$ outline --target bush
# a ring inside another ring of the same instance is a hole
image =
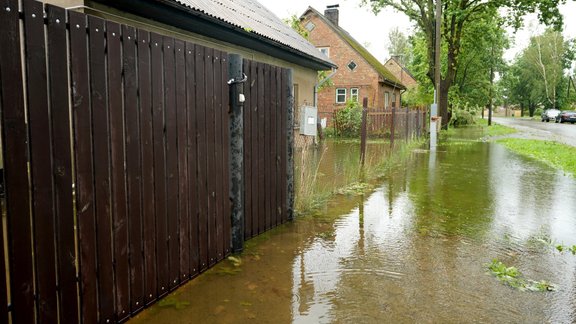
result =
[[[470,112],[465,110],[455,109],[452,112],[452,116],[450,120],[449,125],[453,127],[457,127],[471,125],[475,124],[474,115]]]
[[[533,117],[534,116],[540,117],[542,115],[543,111],[543,109],[542,108],[539,108],[535,109]]]
[[[360,131],[362,120],[362,109],[358,102],[352,101],[348,101],[345,108],[338,111],[335,116],[335,125],[337,125],[339,134],[338,135],[346,137],[357,137],[360,135]]]

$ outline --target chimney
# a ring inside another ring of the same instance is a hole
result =
[[[338,26],[339,20],[339,9],[338,11],[339,5],[337,4],[335,5],[328,5],[324,13],[324,16],[332,23],[337,26]]]

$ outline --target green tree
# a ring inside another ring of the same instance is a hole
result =
[[[557,6],[567,0],[488,0],[484,1],[472,0],[444,0],[442,3],[443,11],[441,24],[442,28],[441,35],[445,50],[443,54],[445,63],[443,67],[439,91],[440,95],[439,111],[443,119],[443,123],[447,123],[448,105],[448,93],[456,78],[456,72],[461,64],[459,59],[462,49],[462,39],[466,32],[465,27],[481,15],[495,10],[506,9],[509,16],[507,20],[511,25],[517,28],[521,26],[523,15],[530,12],[539,12],[539,18],[541,22],[553,25],[559,29],[562,25],[562,17]],[[434,42],[435,38],[435,2],[431,0],[361,0],[364,5],[369,3],[375,13],[379,12],[382,8],[389,7],[405,14],[414,22],[425,36],[427,48],[428,71],[427,76],[434,84],[435,54]]]
[[[400,64],[406,66],[407,63],[411,62],[412,58],[412,46],[409,37],[400,31],[398,27],[396,27],[389,32],[388,37],[388,43],[387,47],[388,51],[391,56],[398,56],[400,60]]]

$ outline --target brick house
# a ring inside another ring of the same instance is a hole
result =
[[[407,68],[403,66],[397,56],[393,56],[385,62],[384,66],[404,85],[409,89],[415,88],[418,84],[417,80],[414,77]]]
[[[328,7],[323,15],[310,6],[300,18],[301,23],[309,32],[309,39],[319,50],[327,55],[339,68],[332,77],[332,86],[322,89],[318,94],[317,102],[320,118],[330,117],[335,109],[343,108],[348,100],[356,100],[361,102],[364,97],[368,97],[368,107],[373,108],[389,108],[400,107],[400,99],[401,91],[406,90],[405,86],[365,48],[338,24],[339,11],[337,5]]]

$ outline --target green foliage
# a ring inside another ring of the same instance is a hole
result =
[[[496,276],[498,280],[510,286],[510,287],[518,289],[522,291],[538,291],[543,292],[556,290],[555,286],[545,280],[537,281],[522,278],[521,272],[515,267],[509,267],[497,259],[493,259],[491,263],[486,265],[492,275]]]
[[[449,126],[456,127],[467,126],[475,124],[475,120],[474,116],[470,111],[457,109],[453,109],[451,118],[449,122]]]
[[[406,63],[410,62],[412,58],[412,46],[409,37],[400,31],[398,27],[396,27],[389,32],[388,37],[388,44],[387,48],[390,55],[399,56],[399,63],[404,66],[406,66]]]
[[[345,108],[337,111],[335,117],[335,123],[338,127],[339,135],[345,137],[357,137],[360,135],[360,131],[362,120],[362,109],[359,103],[355,101],[349,100],[346,104]]]
[[[484,127],[485,133],[487,136],[491,137],[507,135],[512,134],[517,132],[517,130],[513,128],[504,126],[499,124],[492,123],[491,127],[487,125],[487,119],[478,119],[477,118],[476,123]]]
[[[566,145],[555,142],[538,140],[518,139],[508,138],[499,140],[497,142],[502,144],[511,150],[521,155],[526,156],[545,163],[557,169],[559,169],[576,176],[576,147]]]

